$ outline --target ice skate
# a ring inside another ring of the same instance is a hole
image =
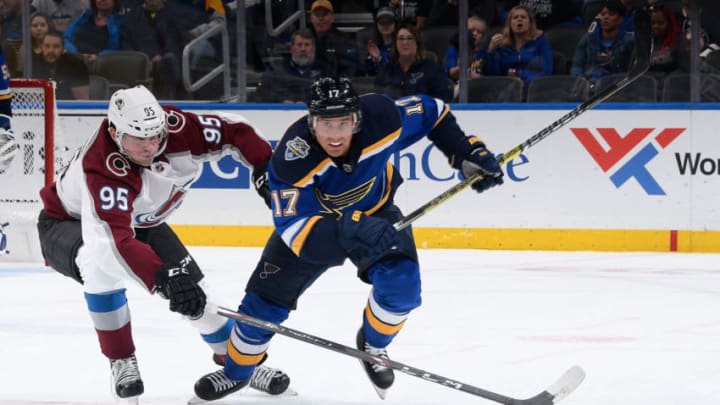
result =
[[[288,388],[290,381],[289,376],[280,370],[260,365],[255,370],[249,381],[231,380],[222,369],[206,375],[200,378],[196,383],[194,388],[197,398],[191,399],[188,404],[193,404],[216,400],[238,391],[248,385],[257,390],[273,395],[277,395],[285,393]]]
[[[122,359],[110,359],[112,378],[112,383],[115,395],[120,398],[127,400],[128,403],[137,403],[137,397],[144,392],[144,385],[141,379],[137,363],[136,357],[133,353],[130,357]]]
[[[394,373],[392,369],[381,365],[360,360],[363,366],[365,371],[379,396],[383,399],[385,399],[388,390],[392,385],[394,381]],[[360,350],[370,354],[384,359],[388,359],[386,348],[376,348],[369,345],[365,340],[362,329],[361,327],[357,334],[356,342],[358,350]]]

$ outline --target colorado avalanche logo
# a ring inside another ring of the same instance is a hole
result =
[[[184,115],[179,113],[176,111],[170,111],[167,115],[166,119],[168,131],[170,133],[177,133],[183,130],[186,124],[186,119]]]
[[[287,142],[284,156],[286,161],[290,161],[300,159],[307,158],[310,147],[307,142],[303,139],[299,137],[296,137],[288,142]]]
[[[174,210],[180,206],[186,193],[185,188],[176,185],[171,192],[169,198],[157,209],[154,212],[137,214],[135,217],[135,222],[137,227],[149,227],[154,226],[164,221]]]
[[[127,175],[130,164],[124,156],[118,152],[110,153],[106,159],[106,166],[109,171],[115,175],[119,177],[123,177]]]

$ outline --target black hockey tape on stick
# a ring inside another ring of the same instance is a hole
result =
[[[578,366],[574,366],[569,369],[553,384],[545,390],[533,397],[526,399],[517,399],[490,391],[445,377],[389,359],[385,359],[354,348],[331,341],[274,323],[266,321],[230,310],[226,308],[207,304],[206,311],[210,312],[271,332],[288,337],[364,361],[384,366],[424,380],[490,400],[504,405],[553,405],[572,392],[581,384],[585,377],[585,372]]]
[[[608,99],[646,73],[649,67],[649,58],[651,46],[651,39],[650,20],[649,15],[644,8],[639,8],[634,13],[635,35],[635,61],[629,72],[624,78],[605,89],[515,147],[501,156],[497,160],[501,166],[519,156],[522,152],[538,143],[583,113],[589,110],[598,104]],[[395,230],[401,230],[460,192],[464,190],[482,177],[477,173],[458,183],[409,214],[404,218],[394,224]]]

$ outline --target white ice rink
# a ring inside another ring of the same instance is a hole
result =
[[[720,254],[596,253],[562,253],[453,250],[421,250],[424,304],[415,311],[389,350],[392,359],[511,397],[523,398],[538,394],[573,364],[581,365],[588,375],[583,384],[560,404],[574,405],[720,405]],[[36,267],[18,271],[18,266],[0,265],[0,405],[115,404],[109,388],[109,365],[100,352],[79,285],[56,273]],[[386,400],[381,402],[369,384],[357,360],[282,336],[275,336],[267,365],[283,368],[290,376],[298,397],[275,398],[247,389],[215,404],[286,404],[290,405],[381,404],[488,404],[492,402],[396,372],[396,381]],[[140,404],[183,404],[192,396],[194,380],[213,369],[209,350],[190,326],[168,311],[166,302],[143,292],[137,285],[129,285],[128,291],[137,353],[145,388]],[[355,270],[348,265],[328,271],[303,297],[286,326],[352,346],[369,288],[355,277]],[[190,248],[224,305],[235,308],[243,293],[245,283],[259,256],[259,248]]]

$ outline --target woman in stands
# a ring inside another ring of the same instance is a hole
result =
[[[650,60],[650,66],[649,71],[657,76],[663,76],[678,69],[679,47],[682,40],[682,32],[679,24],[676,19],[674,12],[665,8],[660,4],[653,4],[650,8],[650,13],[653,45]]]
[[[54,25],[50,18],[46,13],[36,12],[30,16],[30,29],[32,48],[34,54],[42,54],[42,40],[47,32],[54,30]]]
[[[607,0],[599,13],[600,29],[591,30],[582,37],[577,46],[570,71],[571,75],[584,77],[592,83],[596,82],[600,77],[616,73],[622,73],[627,72],[631,63],[634,49],[634,40],[632,35],[623,30],[622,26],[627,10],[621,0]]]
[[[542,31],[537,29],[534,17],[528,8],[524,6],[516,6],[511,9],[502,32],[495,35],[491,38],[488,48],[488,75],[510,75],[518,77],[527,85],[535,78],[553,74],[553,57],[550,45]]]
[[[472,16],[468,18],[468,43],[469,57],[468,78],[471,79],[479,77],[487,73],[487,51],[482,47],[487,29],[487,24],[483,19],[477,16]],[[450,46],[447,49],[444,60],[445,70],[451,80],[457,81],[459,77],[460,67],[460,60],[459,33],[451,38]]]
[[[452,101],[452,92],[448,78],[438,63],[431,59],[424,57],[422,42],[419,31],[411,23],[405,22],[400,24],[394,36],[394,47],[391,54],[390,62],[380,68],[375,79],[375,87],[379,90],[384,91],[393,97],[399,97],[409,95],[424,94],[439,98],[447,102]]]
[[[392,9],[388,7],[383,7],[378,10],[375,17],[375,27],[372,39],[366,45],[368,56],[366,63],[366,69],[368,74],[372,76],[376,74],[380,66],[389,63],[390,54],[393,46],[393,35],[396,25],[395,15]]]
[[[90,0],[91,8],[72,22],[64,32],[64,40],[66,51],[70,53],[78,54],[88,65],[92,65],[100,54],[120,49],[122,22],[121,18],[118,14],[118,6],[116,0]]]

